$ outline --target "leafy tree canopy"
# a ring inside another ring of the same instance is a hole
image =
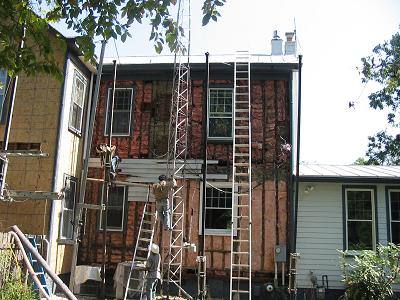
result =
[[[132,35],[132,29],[136,23],[141,23],[145,18],[149,20],[151,27],[150,39],[154,44],[156,50],[159,54],[166,44],[173,52],[181,46],[177,42],[184,32],[170,12],[173,7],[179,5],[179,0],[1,0],[0,5],[0,68],[6,69],[11,76],[23,72],[29,75],[39,72],[62,76],[53,55],[53,45],[48,34],[49,23],[64,22],[77,33],[76,44],[87,60],[93,59],[95,55],[95,38],[107,40],[120,38],[122,42]],[[218,10],[227,0],[203,0],[203,27],[211,20],[216,21],[220,14]],[[58,35],[59,41],[65,46],[65,41]],[[19,47],[22,38],[24,42],[24,48]]]
[[[377,109],[383,110],[384,108],[388,110],[387,116],[388,124],[397,128],[400,127],[400,117],[399,113],[400,107],[400,33],[398,32],[392,36],[390,40],[378,45],[373,49],[373,53],[369,56],[362,58],[362,81],[366,83],[372,81],[379,83],[381,88],[377,91],[370,94],[368,98],[370,107]],[[369,142],[367,154],[369,164],[392,164],[396,165],[400,164],[400,136],[395,137],[388,135],[386,132],[382,131],[374,135],[369,137]]]

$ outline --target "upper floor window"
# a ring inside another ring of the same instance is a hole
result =
[[[133,106],[133,88],[116,88],[115,93],[113,111],[112,135],[123,136],[130,135],[131,127],[131,117]],[[109,131],[108,125],[111,111],[109,106],[112,102],[112,91],[111,87],[108,91],[107,111],[106,114],[105,134],[108,135]]]
[[[345,222],[346,232],[346,250],[371,250],[375,249],[376,241],[376,234],[374,189],[354,188],[345,188],[345,212],[346,218]]]
[[[208,138],[216,140],[228,140],[232,139],[232,128],[233,112],[232,108],[233,102],[233,88],[211,88],[209,91],[209,112],[208,116],[209,124]]]
[[[60,229],[60,239],[73,239],[73,232],[74,210],[76,201],[77,187],[77,178],[67,175],[66,175],[64,179],[64,198],[62,202],[61,222]]]
[[[116,231],[123,231],[124,222],[125,200],[126,196],[125,187],[123,186],[114,186],[110,187],[108,200],[107,223],[107,227],[106,225],[107,230]],[[104,211],[102,211],[100,215],[100,230],[104,229],[103,228],[103,217]]]
[[[72,89],[71,98],[71,105],[69,121],[69,128],[76,133],[80,134],[82,129],[82,124],[83,114],[84,102],[86,91],[87,82],[83,76],[75,69],[74,73]]]
[[[391,242],[396,244],[400,244],[400,190],[390,190],[389,193],[389,202],[390,230],[390,238]]]

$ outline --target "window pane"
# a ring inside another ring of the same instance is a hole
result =
[[[400,222],[392,222],[391,225],[391,231],[392,239],[392,243],[399,244],[400,244]]]
[[[209,121],[210,122],[209,127],[209,136],[212,137],[232,137],[232,119],[230,118],[210,118]]]
[[[112,229],[120,229],[122,228],[123,212],[121,208],[120,210],[114,209],[109,209],[108,211],[107,218],[107,222],[108,224],[107,228]]]
[[[373,250],[372,243],[372,221],[347,221],[348,229],[348,250]]]
[[[130,112],[126,112],[114,111],[113,120],[113,133],[116,134],[129,134]]]
[[[391,220],[400,221],[400,192],[390,192],[391,213]]]
[[[371,191],[347,191],[348,218],[356,220],[372,220],[372,210]]]
[[[63,214],[61,230],[61,237],[72,239],[73,235],[73,228],[72,224],[73,218],[73,211],[64,210],[62,214]]]
[[[231,226],[231,209],[206,209],[206,222],[205,227],[208,229],[229,229]]]

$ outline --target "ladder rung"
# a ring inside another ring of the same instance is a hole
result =
[[[148,251],[148,248],[142,247],[137,247],[137,250],[144,251]]]
[[[147,258],[141,257],[135,257],[135,260],[140,261],[147,261]]]
[[[236,194],[238,197],[249,196],[249,194],[247,193],[240,193]]]
[[[235,185],[240,186],[242,187],[243,186],[249,186],[249,183],[247,182],[239,182]]]
[[[249,153],[235,153],[235,156],[242,157],[249,157]]]
[[[235,138],[249,138],[249,135],[235,135]]]
[[[235,166],[241,167],[245,166],[249,166],[249,163],[235,163]]]
[[[236,251],[232,251],[232,254],[243,255],[249,255],[249,252],[240,251],[242,252]]]
[[[249,144],[235,144],[235,147],[249,147]]]
[[[250,267],[249,264],[233,264],[230,266],[244,267]]]
[[[246,230],[247,231],[250,229],[248,228],[234,228],[235,230],[244,231]]]
[[[232,290],[232,292],[239,293],[247,293],[248,295],[249,291],[245,290]]]
[[[250,94],[247,92],[236,92],[235,95],[243,96],[248,95]]]
[[[232,216],[232,218],[249,218],[249,216],[241,215],[243,216]]]
[[[241,130],[245,129],[249,129],[249,126],[235,126],[235,129]]]
[[[151,242],[151,239],[145,238],[139,238],[140,241]]]
[[[235,173],[235,176],[249,176],[249,173]]]
[[[250,280],[250,278],[248,277],[236,277],[232,276],[232,279],[235,280]]]
[[[146,229],[142,228],[141,230],[142,232],[151,233],[154,231],[150,229]]]
[[[239,242],[237,243],[245,242],[249,242],[249,240],[237,240],[233,239],[233,242]]]
[[[235,120],[238,121],[249,121],[249,117],[245,118],[246,117],[235,117]]]

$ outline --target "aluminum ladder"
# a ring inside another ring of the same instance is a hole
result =
[[[246,51],[237,51],[234,65],[233,124],[233,164],[232,187],[232,219],[231,242],[231,263],[230,286],[230,299],[251,299],[251,202],[251,123],[250,70],[249,53]]]
[[[150,247],[152,243],[157,220],[157,212],[155,206],[155,202],[149,202],[150,186],[147,195],[147,201],[144,206],[143,212],[140,225],[138,238],[137,239],[132,262],[126,286],[124,300],[131,299],[142,299],[145,291],[145,283],[146,273],[139,268],[145,265],[150,253]]]
[[[31,265],[36,275],[39,280],[42,287],[49,297],[51,297],[51,292],[46,280],[45,273],[43,266],[39,263],[37,259],[33,257],[32,253],[27,249],[25,249],[27,255]],[[41,244],[37,243],[36,238],[32,236],[27,237],[32,246],[38,251],[38,249],[40,245]],[[32,280],[33,282],[33,286],[35,290],[38,290],[37,284]]]

